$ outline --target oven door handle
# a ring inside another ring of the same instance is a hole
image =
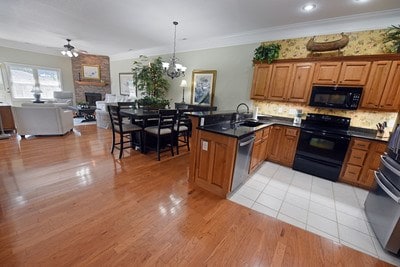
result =
[[[382,190],[390,196],[396,203],[400,203],[400,197],[395,195],[392,191],[391,189],[390,189],[385,185],[384,184],[382,180],[385,180],[386,182],[386,178],[379,172],[374,170],[375,180]],[[393,190],[397,190],[394,188],[393,188]],[[388,180],[387,183],[389,183]]]
[[[306,130],[302,129],[302,132],[305,132],[309,134],[313,134],[313,135],[326,137],[331,138],[337,138],[335,139],[339,138],[343,140],[350,140],[350,137],[346,136],[332,134],[323,132],[315,131]]]

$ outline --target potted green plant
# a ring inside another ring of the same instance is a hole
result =
[[[277,59],[279,57],[279,53],[282,45],[275,43],[272,44],[267,44],[269,45],[263,44],[262,44],[258,47],[255,50],[254,56],[253,59],[255,61],[267,61],[269,65],[270,64],[271,64],[273,60]]]
[[[164,108],[169,105],[169,101],[165,98],[169,88],[169,84],[164,74],[162,64],[161,57],[157,57],[153,62],[148,62],[147,57],[143,56],[140,56],[139,61],[134,61],[132,71],[134,73],[133,77],[133,81],[137,88],[141,93],[144,97],[137,100],[138,105],[142,107],[159,108]]]
[[[392,48],[391,46],[390,50],[395,53],[400,53],[400,25],[397,26],[393,25],[391,27],[390,26],[386,32],[386,35],[383,41],[385,42],[383,43],[387,43],[391,42],[392,44]]]

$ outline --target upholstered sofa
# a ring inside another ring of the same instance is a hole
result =
[[[96,101],[96,119],[97,127],[108,129],[111,128],[111,123],[107,108],[109,104],[120,102],[125,102],[129,101],[129,97],[127,96],[117,96],[113,94],[106,94],[105,96],[105,100],[103,101]]]
[[[18,134],[22,136],[29,135],[62,135],[72,130],[73,128],[73,112],[70,110],[65,110],[52,104],[40,104],[36,105],[26,105],[19,107],[12,107],[12,110],[16,128]]]

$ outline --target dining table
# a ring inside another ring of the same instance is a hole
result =
[[[139,125],[144,129],[146,127],[150,126],[154,126],[158,124],[159,113],[157,109],[154,110],[150,109],[141,109],[125,108],[120,110],[120,114],[124,117],[129,117],[131,121],[131,123]],[[132,141],[131,145],[133,149],[139,145],[133,141],[138,139],[133,136],[132,136]],[[187,112],[191,112],[194,110],[190,108],[185,108],[187,109],[179,109],[180,111]],[[145,144],[141,144],[140,147],[141,152],[144,154],[145,150],[143,146]],[[136,133],[132,133],[133,135]]]

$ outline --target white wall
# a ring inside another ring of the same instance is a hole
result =
[[[195,51],[180,53],[177,56],[182,64],[188,68],[184,78],[188,83],[188,87],[185,92],[185,102],[190,104],[191,93],[192,70],[217,70],[217,74],[214,101],[214,106],[218,106],[218,110],[234,110],[239,103],[244,102],[251,106],[250,93],[253,71],[252,60],[254,49],[260,44],[252,44],[250,45],[244,45]],[[119,72],[130,72],[133,63],[135,59],[127,59],[129,60],[110,61],[111,83],[111,89],[113,94],[119,94]],[[176,79],[170,79],[170,88],[167,98],[172,99],[171,103],[182,101],[182,89],[178,86],[183,78],[180,77]],[[167,61],[171,56],[165,55],[161,57]]]
[[[13,63],[25,64],[29,65],[42,66],[61,69],[62,77],[61,76],[63,90],[68,91],[74,91],[74,87],[72,75],[72,70],[71,59],[67,57],[57,56],[50,55],[32,52],[9,48],[3,47],[0,46],[0,63],[6,63],[4,62]],[[12,105],[19,105],[21,101],[12,101]],[[5,75],[5,83],[7,87],[8,85],[7,78]],[[3,69],[3,73],[6,74],[6,73]]]

